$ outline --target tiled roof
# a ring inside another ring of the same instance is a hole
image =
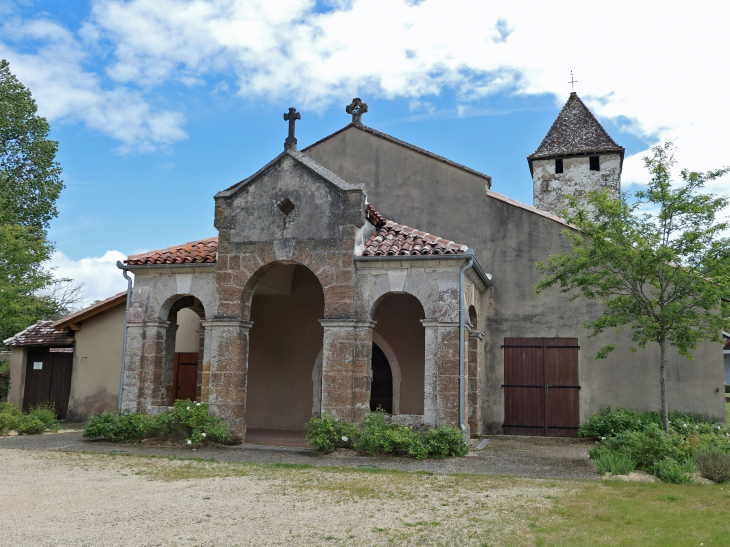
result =
[[[73,323],[79,323],[92,317],[102,312],[120,305],[125,304],[126,300],[126,290],[113,296],[93,304],[75,313],[68,315],[53,323],[54,329],[62,329],[67,327]]]
[[[367,209],[367,219],[378,229],[367,242],[361,256],[402,256],[425,255],[447,255],[464,253],[469,247],[458,244],[452,241],[443,239],[425,232],[384,219],[369,203]]]
[[[528,156],[528,160],[564,155],[605,152],[617,152],[623,156],[625,149],[617,144],[609,135],[582,101],[575,92],[571,95],[537,150],[532,155]]]
[[[181,245],[169,247],[167,249],[157,250],[141,254],[129,256],[125,263],[131,265],[158,264],[177,264],[200,263],[215,263],[217,259],[218,236],[200,240],[191,242]]]
[[[69,346],[73,344],[74,338],[73,332],[67,331],[59,331],[53,328],[53,321],[39,321],[2,343],[7,346]]]

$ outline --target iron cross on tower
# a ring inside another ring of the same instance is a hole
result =
[[[290,107],[288,112],[283,115],[284,120],[289,122],[288,136],[285,142],[285,149],[289,149],[291,148],[296,149],[297,140],[295,137],[295,121],[301,119],[301,114],[295,110],[297,108]]]
[[[573,76],[573,72],[571,69],[571,81],[567,83],[571,83],[572,89],[573,93],[574,91],[574,83],[578,83],[578,82],[574,80]]]

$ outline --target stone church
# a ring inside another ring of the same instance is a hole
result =
[[[537,298],[533,287],[540,276],[534,263],[566,249],[565,224],[557,215],[565,193],[581,196],[593,188],[608,188],[618,197],[625,149],[617,145],[574,92],[535,153],[527,157],[534,184],[534,206],[523,204],[492,190],[492,178],[362,124],[368,106],[356,98],[346,109],[353,120],[340,130],[300,150],[295,135],[296,109],[284,115],[290,126],[283,152],[254,174],[215,195],[215,237],[129,257],[121,267],[135,273],[126,320],[122,407],[156,413],[186,393],[210,405],[211,412],[229,421],[237,436],[253,430],[302,431],[310,418],[326,412],[350,421],[361,421],[369,410],[382,407],[394,422],[415,425],[452,424],[472,436],[489,433],[575,437],[579,423],[607,404],[644,410],[659,408],[658,347],[630,353],[626,334],[607,333],[591,339],[581,325],[601,312],[598,303],[582,299],[571,301],[556,290]],[[668,366],[669,408],[724,417],[723,358],[718,344],[703,344],[692,362],[673,353]],[[175,353],[177,328],[184,314],[198,316],[198,352],[184,357]],[[597,349],[610,340],[619,346],[608,359],[596,360]]]

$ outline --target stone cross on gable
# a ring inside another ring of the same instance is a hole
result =
[[[362,102],[360,98],[354,98],[351,104],[346,107],[346,112],[352,115],[352,123],[357,124],[361,124],[361,116],[369,110],[367,104]]]
[[[301,119],[301,114],[295,110],[297,108],[290,107],[288,112],[283,115],[284,120],[289,122],[288,136],[285,142],[285,149],[291,148],[296,149],[297,140],[295,137],[295,121]]]

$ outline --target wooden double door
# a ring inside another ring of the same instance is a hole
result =
[[[53,405],[59,419],[64,420],[67,416],[70,394],[73,363],[73,352],[53,352],[46,350],[28,351],[27,358],[23,403],[23,410],[27,412],[34,407],[45,404]]]
[[[504,388],[505,408],[504,433],[510,435],[561,437],[576,437],[579,424],[579,411],[578,340],[574,338],[504,338]]]

